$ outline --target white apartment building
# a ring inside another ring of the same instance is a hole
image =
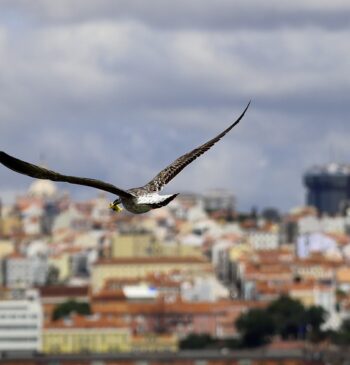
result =
[[[31,257],[27,257],[23,255],[17,254],[13,254],[5,259],[3,262],[3,280],[5,284],[8,288],[29,288],[35,285],[43,285],[46,280],[48,269],[48,262],[46,257],[42,256]]]
[[[310,234],[299,235],[297,240],[296,251],[298,258],[306,258],[310,256],[310,254],[317,252],[325,253],[330,252],[334,252],[337,248],[337,243],[334,239],[323,233],[319,232],[315,232]]]
[[[316,232],[331,233],[338,233],[343,234],[346,232],[346,228],[348,223],[348,217],[338,216],[334,217],[328,216],[324,216],[320,218],[314,215],[310,215],[303,217],[298,220],[298,231],[300,235],[311,234]]]
[[[8,299],[0,299],[0,352],[13,351],[25,351],[36,352],[41,350],[42,344],[41,336],[42,328],[42,309],[37,292],[33,290],[29,290],[24,293],[23,292],[18,300],[15,295]]]
[[[258,230],[253,230],[248,232],[248,239],[250,243],[252,248],[254,248],[254,250],[270,250],[277,249],[279,246],[279,238],[280,240],[279,232],[275,232]]]

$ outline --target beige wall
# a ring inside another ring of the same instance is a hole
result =
[[[59,276],[58,280],[61,282],[65,280],[69,277],[70,273],[70,258],[69,254],[61,254],[61,255],[53,257],[49,257],[49,261],[48,259],[49,265],[55,266],[59,271]]]
[[[0,240],[0,259],[4,258],[4,257],[9,255],[13,253],[15,251],[15,247],[14,243],[10,240]]]
[[[161,259],[159,262],[141,263],[143,262],[125,263],[108,263],[98,264],[93,266],[91,280],[93,292],[99,291],[103,287],[106,280],[112,278],[116,279],[123,278],[135,278],[148,276],[146,275],[153,272],[168,273],[178,270],[184,270],[195,275],[211,268],[211,264],[206,262],[171,262],[173,263],[165,262],[161,262]]]

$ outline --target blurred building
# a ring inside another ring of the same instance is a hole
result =
[[[153,352],[153,353],[158,352],[178,352],[178,336],[175,334],[159,334],[151,333],[142,336],[138,335],[132,336],[131,343],[131,351],[140,353]]]
[[[53,311],[57,306],[74,298],[75,301],[80,302],[89,302],[89,287],[85,286],[77,286],[57,285],[54,286],[43,286],[38,288],[40,295],[43,312],[44,320],[49,321],[51,320]]]
[[[57,188],[54,182],[47,180],[38,179],[33,181],[28,190],[28,195],[31,196],[41,198],[52,198],[57,195]]]
[[[312,233],[304,234],[298,236],[296,247],[296,253],[299,258],[306,258],[316,252],[322,253],[333,252],[337,247],[337,243],[335,239],[321,232],[316,232]]]
[[[333,215],[345,211],[350,201],[350,166],[340,164],[332,163],[324,166],[315,166],[307,171],[304,176],[304,183],[307,189],[307,204],[316,207],[320,214],[325,213]]]
[[[149,257],[119,258],[100,260],[95,263],[92,267],[91,278],[91,282],[92,290],[95,292],[100,290],[108,279],[133,278],[143,278],[150,274],[155,273],[161,274],[174,272],[175,271],[183,271],[188,273],[192,276],[195,276],[202,272],[211,270],[211,264],[206,259],[199,257],[188,257],[174,256],[172,257]]]
[[[44,256],[27,257],[19,253],[15,252],[14,253],[6,257],[2,262],[3,281],[6,287],[11,288],[29,288],[36,285],[42,285],[46,282],[48,267],[47,258]]]
[[[27,291],[9,291],[1,293],[0,302],[0,351],[24,351],[37,352],[41,351],[42,309],[37,292],[33,290],[29,290]]]
[[[49,256],[48,259],[48,263],[49,267],[55,267],[58,273],[57,281],[59,282],[63,282],[68,279],[72,275],[71,270],[72,272],[71,258],[70,254],[65,252]]]
[[[130,338],[130,331],[123,322],[106,316],[94,315],[86,317],[77,315],[72,315],[68,318],[46,324],[43,333],[43,352],[50,354],[57,354],[104,353],[127,352],[131,350]]]
[[[276,229],[267,230],[259,229],[255,229],[253,230],[249,230],[247,234],[248,239],[254,250],[273,250],[278,248],[280,239],[279,231]]]
[[[208,192],[203,196],[204,208],[207,212],[220,211],[224,211],[230,213],[234,210],[235,199],[232,193],[226,190],[216,189],[217,190],[212,190]]]
[[[159,250],[159,244],[152,233],[145,231],[138,231],[134,230],[136,231],[124,232],[118,235],[114,235],[112,240],[111,255],[112,258],[129,257],[147,257],[155,256],[160,253]]]

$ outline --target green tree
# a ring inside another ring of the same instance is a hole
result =
[[[216,341],[208,334],[189,334],[188,336],[180,341],[180,349],[186,350],[193,349],[203,349],[214,343]]]
[[[270,304],[267,308],[267,312],[273,317],[274,323],[276,327],[276,332],[284,339],[295,338],[304,338],[306,331],[306,320],[305,309],[299,300],[295,300],[286,295],[282,295],[276,300],[270,303]]]
[[[91,314],[91,311],[89,303],[85,302],[78,302],[74,300],[69,300],[56,306],[54,310],[52,315],[52,319],[55,321],[68,316],[72,313],[77,313],[83,315],[87,315]]]
[[[306,308],[297,300],[293,299],[286,295],[282,296],[271,302],[266,309],[252,309],[240,316],[236,322],[236,326],[240,333],[242,345],[247,347],[258,346],[268,342],[274,334],[280,335],[284,340],[291,339],[304,339],[307,337],[312,341],[316,342],[322,340],[327,337],[327,332],[322,332],[321,327],[327,318],[327,312],[321,307],[317,306],[313,306]],[[344,325],[343,337],[346,338],[347,334],[347,328],[345,323]],[[350,320],[349,322],[349,342],[350,340]]]
[[[265,310],[261,309],[251,309],[239,317],[236,322],[236,327],[240,333],[241,336],[242,346],[247,347],[254,347],[259,346],[265,344],[269,342],[276,329],[275,324],[273,318],[270,313]]]
[[[308,308],[305,311],[306,322],[308,326],[308,337],[311,341],[316,342],[322,340],[325,336],[321,329],[322,324],[324,324],[328,316],[328,315],[327,311],[323,308],[319,306],[312,306]]]
[[[350,343],[350,318],[348,318],[343,321],[341,326],[338,332],[334,333],[332,337],[333,342],[339,345],[349,345]]]
[[[48,269],[46,280],[46,285],[54,285],[58,284],[59,280],[59,276],[60,272],[58,268],[56,266],[52,265],[50,265]]]

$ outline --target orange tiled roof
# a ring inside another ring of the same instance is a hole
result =
[[[166,274],[164,273],[150,273],[145,276],[141,277],[133,278],[110,278],[106,279],[104,287],[107,289],[111,289],[117,287],[121,287],[124,285],[137,284],[142,282],[158,286],[177,287],[181,285],[182,281],[181,276],[179,280],[175,280],[172,276],[180,274],[182,273],[178,270],[174,270]]]
[[[282,286],[273,285],[268,283],[262,282],[256,282],[256,288],[259,293],[265,295],[279,295],[285,293],[285,294],[289,293],[294,292],[312,291],[316,289],[322,291],[329,291],[333,290],[331,286],[319,283],[315,280],[308,280],[306,281],[288,283]]]
[[[187,263],[191,264],[202,263],[209,263],[209,261],[205,258],[193,256],[193,257],[189,256],[185,257],[180,256],[176,257],[172,256],[162,256],[158,257],[132,257],[128,258],[128,257],[123,258],[103,259],[98,261],[93,265],[97,266],[102,265],[125,264],[160,264],[181,263]]]
[[[270,285],[268,282],[256,282],[256,289],[259,294],[270,295],[278,294],[281,293],[282,288],[279,286]]]
[[[326,235],[334,239],[338,244],[343,245],[343,246],[348,244],[349,242],[350,244],[350,237],[348,235],[339,233],[327,233]]]
[[[222,236],[223,239],[228,240],[234,242],[241,240],[242,236],[238,234],[234,233],[227,233]]]
[[[38,287],[39,292],[41,297],[43,298],[50,297],[75,297],[88,296],[89,292],[89,287],[87,286],[70,286],[60,285],[57,285],[53,286],[46,286]]]
[[[94,313],[121,315],[130,314],[130,315],[147,314],[155,315],[159,313],[168,314],[190,314],[188,315],[197,314],[217,315],[221,312],[223,313],[226,311],[242,309],[264,305],[263,303],[243,301],[235,301],[225,300],[214,302],[185,302],[179,301],[172,303],[167,303],[162,300],[155,302],[146,302],[141,303],[133,302],[114,302],[99,304],[101,303],[92,302],[92,308]]]
[[[333,290],[332,286],[326,284],[322,284],[315,280],[305,280],[307,281],[295,282],[286,286],[286,290],[290,292],[291,291],[311,291],[315,289],[323,291],[329,291]]]
[[[96,315],[88,316],[81,316],[76,314],[69,317],[71,318],[54,321],[50,321],[45,323],[44,328],[48,329],[67,328],[77,329],[78,328],[115,328],[126,327],[125,323],[122,319],[111,318],[107,316]]]
[[[246,274],[258,273],[263,274],[286,274],[284,273],[290,274],[293,272],[292,268],[290,266],[276,263],[278,264],[270,265],[253,265],[249,264],[247,265],[245,270]]]
[[[83,248],[79,246],[69,246],[65,248],[60,252],[63,253],[68,253],[70,254],[79,253],[83,251]]]
[[[106,301],[125,300],[126,298],[125,294],[124,293],[122,289],[117,290],[104,289],[95,294],[93,294],[91,300],[96,301]]]

